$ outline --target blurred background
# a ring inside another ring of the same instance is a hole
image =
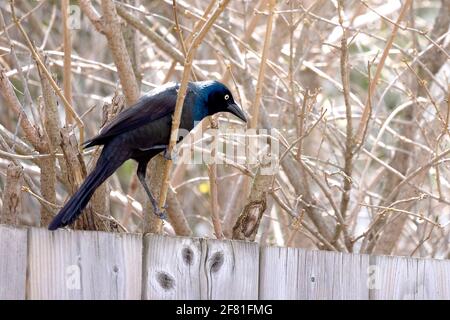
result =
[[[449,58],[450,0],[430,1],[234,0],[221,3],[225,7],[195,52],[191,80],[215,79],[226,83],[250,118],[248,128],[267,129],[271,138],[279,142],[278,169],[273,175],[261,175],[264,157],[255,163],[189,164],[183,161],[183,146],[172,171],[168,202],[169,221],[163,224],[152,216],[144,193],[135,175],[136,163],[128,161],[97,192],[76,228],[123,232],[158,232],[163,234],[255,240],[263,244],[350,252],[450,258],[450,231]],[[90,170],[101,150],[91,149],[80,152],[79,143],[96,134],[105,123],[147,91],[167,82],[181,80],[184,59],[194,38],[219,5],[219,1],[173,0],[81,1],[1,1],[0,3],[0,189],[2,194],[0,222],[19,225],[46,226]],[[152,188],[158,195],[165,161],[158,157],[150,164]],[[222,115],[202,125],[246,129],[232,116]],[[225,134],[218,138],[206,135],[202,138],[233,141],[233,137]],[[198,148],[197,152],[212,152],[207,146]]]

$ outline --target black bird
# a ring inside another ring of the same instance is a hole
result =
[[[173,113],[174,113],[179,84],[170,83],[155,89],[146,94],[134,105],[117,115],[115,119],[102,129],[98,135],[84,143],[85,148],[99,145],[103,145],[103,149],[94,169],[86,178],[78,190],[69,200],[55,217],[49,226],[49,231],[72,224],[87,205],[95,190],[127,160],[132,159],[138,162],[137,175],[147,194],[157,215],[164,218],[165,214],[159,208],[157,203],[145,181],[146,170],[149,160],[161,152],[165,152],[169,143]],[[189,82],[183,108],[180,125],[180,129],[191,131],[197,123],[206,117],[221,112],[229,112],[246,122],[246,118],[243,112],[235,102],[231,93],[227,87],[221,83],[216,81]],[[182,140],[182,135],[178,142]]]

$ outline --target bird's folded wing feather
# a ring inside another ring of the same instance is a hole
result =
[[[103,128],[98,135],[89,140],[84,143],[84,147],[89,147],[104,144],[112,138],[116,136],[133,130],[152,121],[156,120],[169,114],[174,112],[177,95],[176,88],[174,87],[153,94],[151,93],[144,96],[134,105],[118,114],[115,119]]]

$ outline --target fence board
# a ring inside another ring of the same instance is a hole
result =
[[[376,265],[375,270],[376,288],[370,291],[370,295],[371,299],[380,300],[401,300],[450,299],[450,260],[423,259],[388,256],[371,256],[371,265]]]
[[[258,244],[249,242],[150,235],[145,236],[129,234],[61,230],[54,232],[36,228],[24,229],[0,225],[0,299],[211,299],[416,299],[450,299],[450,260],[419,259],[402,257],[361,255],[319,251],[310,251],[294,248],[266,247],[259,248]]]
[[[259,247],[257,243],[241,241],[223,241],[209,239],[211,240],[202,240],[203,244],[203,254],[204,258],[203,273],[206,276],[201,278],[202,282],[202,299],[234,299],[239,300],[258,299],[259,255]],[[246,257],[244,260],[240,257]]]
[[[257,244],[238,241],[222,241],[179,237],[175,238],[148,234],[145,238],[144,261],[144,291],[143,298],[148,299],[258,299],[258,268],[259,252]]]
[[[450,300],[450,260],[418,259],[418,290],[415,299],[425,300],[429,299],[434,300]]]
[[[3,225],[0,225],[0,300],[7,300],[11,299],[18,300],[22,300],[26,298],[26,278],[27,256],[27,230]]]
[[[369,260],[369,255],[354,255],[331,252],[309,251],[295,248],[263,247],[261,252],[259,299],[266,299],[368,299],[369,292],[367,284]]]
[[[200,239],[195,238],[187,238],[181,237],[177,238],[154,235],[146,235],[144,238],[144,256],[143,279],[143,299],[200,299],[200,279],[201,249]]]
[[[411,300],[416,299],[418,292],[418,259],[414,259],[402,257],[384,256],[371,256],[371,265],[376,266],[373,274],[375,281],[374,287],[370,291],[370,298],[376,300]]]
[[[29,264],[28,297],[32,299],[141,299],[142,262],[142,236],[131,234],[59,230],[54,232],[50,232],[44,229],[31,228],[29,234]]]

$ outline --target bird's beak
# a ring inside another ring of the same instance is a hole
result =
[[[247,120],[245,115],[243,111],[240,106],[234,103],[229,105],[228,104],[227,111],[231,113],[240,119],[245,122],[247,122]]]

